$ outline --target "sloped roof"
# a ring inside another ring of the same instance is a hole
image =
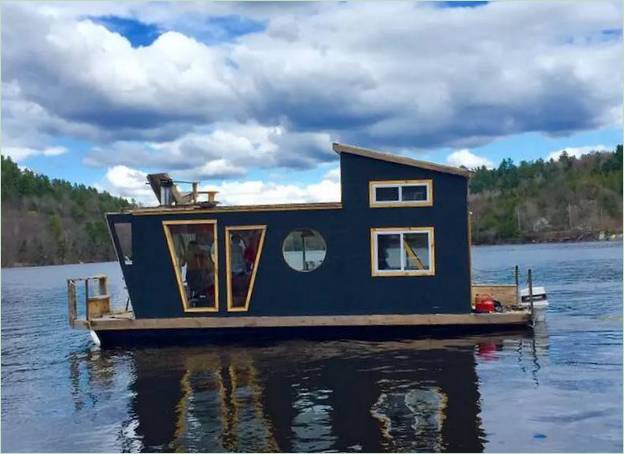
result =
[[[431,162],[417,160],[403,156],[395,155],[345,144],[333,143],[333,150],[339,154],[344,153],[353,154],[369,158],[411,166],[434,171],[462,176],[470,178],[471,172],[465,169],[433,163]]]

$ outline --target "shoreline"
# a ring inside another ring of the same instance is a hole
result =
[[[618,241],[622,242],[623,238],[622,232],[600,239],[598,235],[589,238],[585,237],[579,239],[573,238],[543,239],[530,241],[522,240],[515,241],[485,242],[480,242],[472,241],[471,246],[493,246],[516,245],[548,244],[555,243],[590,243],[594,242],[609,243]],[[0,269],[28,268],[39,267],[78,265],[83,265],[95,263],[113,263],[117,260],[105,261],[107,262],[97,261],[90,261],[67,263],[30,264],[24,263],[18,263],[7,266],[2,266]]]

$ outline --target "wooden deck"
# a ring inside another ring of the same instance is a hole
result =
[[[423,314],[359,315],[329,316],[302,316],[250,317],[246,316],[230,317],[194,317],[151,319],[135,319],[131,317],[131,313],[112,314],[99,318],[92,319],[88,322],[83,320],[76,320],[75,327],[97,331],[126,330],[192,329],[253,328],[313,327],[368,326],[454,326],[529,325],[531,318],[529,311],[510,311],[500,313],[478,314],[473,313],[463,314]]]

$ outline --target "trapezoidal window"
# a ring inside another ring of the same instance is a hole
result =
[[[184,309],[189,312],[218,312],[218,261],[216,220],[203,221],[163,221],[163,226],[179,289]]]
[[[434,229],[430,227],[407,227],[403,228],[371,228],[371,260],[373,276],[430,276],[435,274],[435,262]]]
[[[228,311],[248,311],[256,275],[262,251],[266,229],[264,226],[233,226],[225,228],[226,243],[227,303]]]
[[[118,256],[124,265],[132,265],[133,261],[132,246],[132,224],[129,222],[115,222],[113,225],[116,237],[119,245]]]
[[[369,197],[370,207],[374,208],[383,207],[408,207],[433,206],[433,195],[432,180],[399,180],[395,181],[369,181]]]

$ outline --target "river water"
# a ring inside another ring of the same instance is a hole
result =
[[[592,243],[474,247],[472,255],[475,281],[512,283],[512,264],[534,269],[534,282],[547,288],[550,304],[546,323],[537,326],[534,333],[513,333],[445,339],[397,339],[386,341],[317,341],[291,340],[254,345],[240,344],[98,350],[86,332],[69,330],[66,319],[66,278],[99,273],[109,274],[113,298],[120,307],[125,303],[123,283],[116,263],[9,269],[2,269],[2,451],[377,451],[622,452],[622,243]]]

